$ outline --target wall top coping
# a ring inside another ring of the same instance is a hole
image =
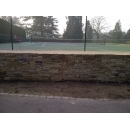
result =
[[[8,53],[6,54],[11,53],[18,53],[16,54],[20,53],[21,55],[21,53],[34,54],[69,54],[84,55],[95,55],[99,54],[102,55],[106,54],[111,55],[130,55],[130,52],[105,52],[91,51],[84,51],[86,52],[82,51],[38,51],[24,50],[0,50],[0,53]]]

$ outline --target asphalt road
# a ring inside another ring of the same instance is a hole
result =
[[[0,113],[130,113],[130,100],[103,100],[85,99],[75,99],[61,98],[63,99],[56,97],[58,98],[53,98],[51,97],[47,98],[43,96],[39,96],[31,95],[33,96],[24,95],[26,96],[20,95],[0,95]]]

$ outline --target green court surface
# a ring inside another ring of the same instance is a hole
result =
[[[14,43],[13,46],[13,50],[30,50],[49,51],[53,50],[52,51],[60,50],[67,51],[84,51],[84,43],[68,43],[52,42],[31,42],[33,43],[29,42],[21,42],[19,43]],[[87,43],[86,46],[86,51],[100,51],[105,52],[103,51],[107,52],[111,51],[118,52],[130,52],[130,44],[123,44],[115,43],[117,44],[112,43],[108,43],[104,44],[100,43]],[[0,43],[0,50],[12,50],[12,44],[10,43]]]

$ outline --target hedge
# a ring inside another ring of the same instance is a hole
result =
[[[6,42],[10,42],[11,28],[11,27],[10,23],[2,19],[0,19],[0,43]],[[16,35],[20,37],[26,38],[26,34],[24,29],[20,27],[13,25],[12,28],[13,32],[13,36]]]

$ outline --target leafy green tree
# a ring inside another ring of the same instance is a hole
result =
[[[92,27],[88,19],[87,24],[87,29],[86,38],[88,39],[92,39],[93,37],[92,33],[93,33]]]
[[[121,23],[119,19],[118,21],[115,25],[115,27],[113,31],[113,38],[116,39],[121,39],[123,35],[122,32]]]
[[[43,32],[45,29],[45,24],[47,17],[39,16],[33,16],[33,27],[32,25],[33,31],[33,35],[41,35],[39,36],[43,37]]]
[[[20,21],[20,17],[13,16],[12,19],[12,24],[18,26],[20,26],[21,22]],[[10,23],[10,16],[1,16],[0,18],[4,20],[5,20]]]
[[[74,25],[75,29],[74,34],[74,39],[82,39],[83,37],[82,24],[82,16],[78,16],[76,17],[75,18],[75,27]]]
[[[71,39],[73,36],[72,37],[73,33],[73,29],[74,31],[73,26],[74,28],[73,23],[73,17],[71,16],[66,17],[67,20],[66,24],[67,24],[65,32],[64,30],[63,38],[66,39]]]
[[[1,16],[0,18],[10,23],[10,16]]]
[[[57,22],[58,24],[58,20],[55,18],[54,18],[51,16],[46,17],[42,16],[33,16],[34,21],[33,22],[33,34],[35,35],[39,35],[46,38],[58,38],[59,36]]]
[[[87,26],[86,39],[93,39],[93,30],[91,25],[88,19],[87,24]],[[83,39],[85,38],[85,28],[82,30],[84,30],[84,34]],[[92,40],[89,40],[90,43]]]
[[[4,34],[2,35],[0,35],[0,43],[3,42],[3,43],[8,42],[10,42],[10,37],[6,35],[10,35],[11,34],[10,29],[10,23],[5,20],[1,19],[0,20],[0,34]],[[26,38],[26,34],[24,29],[18,26],[14,25],[12,26],[13,30],[13,35],[16,35],[21,37]]]
[[[29,37],[31,36],[33,30],[32,29],[33,24],[32,20],[33,22],[33,17],[31,16],[21,16],[20,19],[20,21],[23,21],[21,23],[22,29],[23,27],[26,32],[26,36]]]
[[[67,19],[67,24],[66,22],[67,26],[65,32],[64,30],[63,38],[66,39],[82,39],[83,38],[82,23],[82,16],[68,16]]]
[[[126,34],[125,37],[126,39],[130,39],[130,29],[129,29]]]
[[[58,28],[58,24],[57,26],[58,20],[57,19],[52,17],[53,16],[48,16],[46,21],[45,24],[45,31],[44,31],[46,39],[47,38],[59,38],[60,34],[59,36]]]

